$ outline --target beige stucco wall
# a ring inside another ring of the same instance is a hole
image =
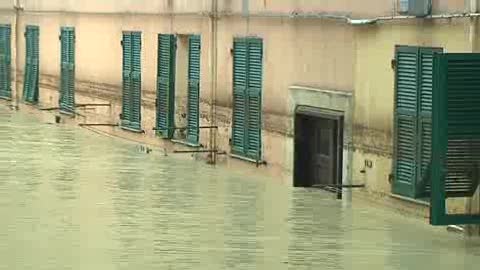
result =
[[[327,13],[331,14],[346,15],[356,18],[363,18],[380,16],[395,15],[398,5],[398,0],[366,0],[362,1],[354,0],[248,0],[246,5],[242,2],[245,0],[217,0],[219,10],[228,12],[239,13],[243,12],[243,7],[248,7],[249,12],[254,14],[263,13],[277,13],[306,12]],[[137,0],[104,0],[100,1],[92,0],[85,0],[81,1],[71,0],[19,0],[27,11],[65,11],[77,13],[87,12],[92,13],[167,13],[171,12],[180,13],[199,13],[210,11],[212,7],[212,0],[161,0],[157,1]],[[447,13],[460,13],[465,11],[465,5],[470,5],[470,0],[432,0],[433,10],[434,14]],[[0,8],[11,8],[14,0],[4,0],[0,2]]]
[[[314,85],[327,89],[353,91],[353,66],[354,57],[352,29],[338,23],[330,22],[317,26],[310,20],[288,21],[277,19],[246,19],[232,17],[223,20],[219,26],[218,41],[218,79],[217,102],[219,106],[231,107],[232,79],[232,59],[231,50],[234,36],[258,36],[264,39],[264,108],[269,114],[286,115],[288,111],[287,105],[288,87],[294,84]],[[202,34],[201,79],[202,98],[209,101],[211,84],[210,63],[210,43],[209,20],[205,18],[189,17],[171,17],[147,15],[124,16],[87,14],[52,14],[44,15],[27,13],[21,17],[20,28],[24,29],[26,24],[40,25],[40,73],[59,76],[60,46],[58,37],[61,26],[76,26],[76,75],[78,80],[94,83],[108,84],[120,88],[121,84],[122,49],[120,43],[123,30],[135,30],[142,31],[142,90],[148,94],[153,94],[156,86],[157,54],[157,33]],[[25,43],[20,42],[20,56],[25,51]],[[20,57],[20,68],[24,66],[24,57]],[[288,132],[284,122],[283,133]],[[282,63],[278,64],[277,59],[283,59]]]
[[[82,13],[80,12],[99,13],[159,13],[175,11],[176,12],[196,12],[208,10],[210,9],[211,0],[161,0],[157,1],[139,0],[104,0],[100,1],[92,0],[84,0],[80,1],[72,0],[20,0],[23,4],[26,10],[31,11],[64,11]]]

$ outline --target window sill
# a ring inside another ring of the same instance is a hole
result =
[[[412,203],[423,206],[425,206],[429,207],[430,205],[430,203],[425,201],[415,199],[399,195],[391,193],[390,192],[389,196],[396,199],[409,202]]]
[[[171,139],[171,142],[184,145],[191,147],[196,147],[196,148],[200,147],[200,144],[198,143],[194,144],[196,143],[191,143],[187,141],[176,139]]]
[[[267,163],[266,161],[262,160],[257,160],[246,157],[239,155],[231,153],[228,155],[233,158],[245,161],[252,163],[259,165],[266,165]]]
[[[131,128],[123,126],[120,126],[121,129],[132,132],[137,133],[144,133],[144,131],[140,129],[141,130],[137,129]]]

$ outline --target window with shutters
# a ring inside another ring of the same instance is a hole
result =
[[[176,44],[177,40],[175,35],[169,34],[159,34],[158,37],[157,84],[157,91],[156,110],[157,114],[156,121],[156,127],[157,133],[164,138],[171,139],[174,133],[175,122],[175,79],[176,57]]]
[[[0,25],[0,99],[11,99],[12,92],[11,91],[11,25]]]
[[[233,89],[233,108],[232,131],[232,154],[257,161],[261,159],[262,138],[261,137],[262,103],[263,49],[263,41],[259,38],[234,38]]]
[[[23,98],[25,102],[29,103],[34,104],[38,103],[39,95],[39,30],[39,26],[27,25],[25,34],[26,48],[26,55],[24,73],[24,77]]]
[[[433,56],[435,52],[442,52],[441,48],[429,48],[405,46],[396,46],[395,99],[395,153],[394,174],[393,193],[409,197],[416,198],[421,197],[426,190],[418,185],[426,175],[428,170],[431,154],[431,132],[433,80]]]
[[[75,112],[75,29],[72,27],[62,27],[61,30],[60,40],[61,42],[61,80],[60,85],[59,106],[61,112],[71,114]]]
[[[123,79],[122,102],[121,127],[124,129],[137,132],[141,132],[141,32],[124,31],[122,40],[123,56]]]
[[[201,38],[199,35],[169,34],[159,34],[158,41],[157,102],[157,121],[156,128],[157,132],[161,137],[192,146],[198,146],[199,138],[199,106],[200,84],[200,70]]]

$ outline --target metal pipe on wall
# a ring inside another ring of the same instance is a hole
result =
[[[19,60],[20,59],[19,55],[20,41],[21,31],[19,23],[20,18],[20,14],[23,9],[20,0],[14,0],[13,6],[15,10],[14,34],[15,44],[13,51],[13,56],[15,60],[14,62],[15,64],[13,68],[14,72],[14,95],[13,106],[17,109],[19,108],[20,100],[20,85],[19,81],[20,77],[18,73],[19,73],[19,69],[20,65]]]
[[[210,45],[210,67],[211,81],[210,114],[210,123],[212,126],[216,126],[216,102],[217,80],[217,51],[218,19],[218,0],[212,0],[211,5],[211,11],[210,18],[211,22]],[[210,129],[209,133],[210,137],[209,143],[211,152],[210,155],[210,164],[216,164],[216,143],[217,129]]]
[[[478,9],[478,0],[470,0],[470,8],[468,9],[469,11],[469,13],[477,13]]]
[[[471,52],[477,52],[478,50],[477,33],[478,29],[477,25],[478,19],[477,17],[470,17],[469,28],[469,40],[471,48]],[[477,1],[479,0],[470,0],[468,4],[467,2],[466,9],[469,14],[473,14],[477,13]]]
[[[429,20],[442,19],[465,18],[480,17],[480,13],[475,12],[465,13],[451,13],[431,15],[423,17],[409,16],[400,15],[384,16],[368,18],[352,18],[347,15],[342,15],[319,12],[321,13],[295,12],[257,12],[253,13],[249,11],[247,17],[266,18],[293,19],[324,19],[339,20],[351,25],[355,25],[374,24],[381,21],[404,20],[424,19]],[[201,12],[153,12],[149,13],[145,12],[135,12],[127,13],[123,12],[119,13],[99,12],[78,12],[70,11],[48,10],[37,11],[31,10],[27,10],[23,12],[30,15],[55,14],[80,14],[111,15],[113,14],[119,16],[128,15],[132,16],[137,15],[149,15],[153,16],[157,15],[162,16],[180,16],[203,17],[212,16],[213,11]],[[239,13],[223,12],[216,12],[216,18],[223,17],[239,16],[244,17],[243,10]],[[4,11],[4,9],[0,9],[0,11]]]

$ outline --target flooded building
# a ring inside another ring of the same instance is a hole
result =
[[[431,156],[431,125],[433,77],[433,56],[436,52],[471,53],[479,50],[477,0],[302,0],[222,0],[102,1],[2,0],[0,7],[0,96],[21,109],[33,105],[42,110],[59,111],[62,121],[79,123],[102,132],[160,146],[166,149],[195,153],[217,163],[246,168],[249,172],[273,174],[289,185],[300,187],[366,186],[363,190],[396,207],[410,208],[415,205],[423,215],[428,212],[427,202],[416,199]],[[463,211],[466,206],[475,208],[469,200],[460,199],[454,205]]]

